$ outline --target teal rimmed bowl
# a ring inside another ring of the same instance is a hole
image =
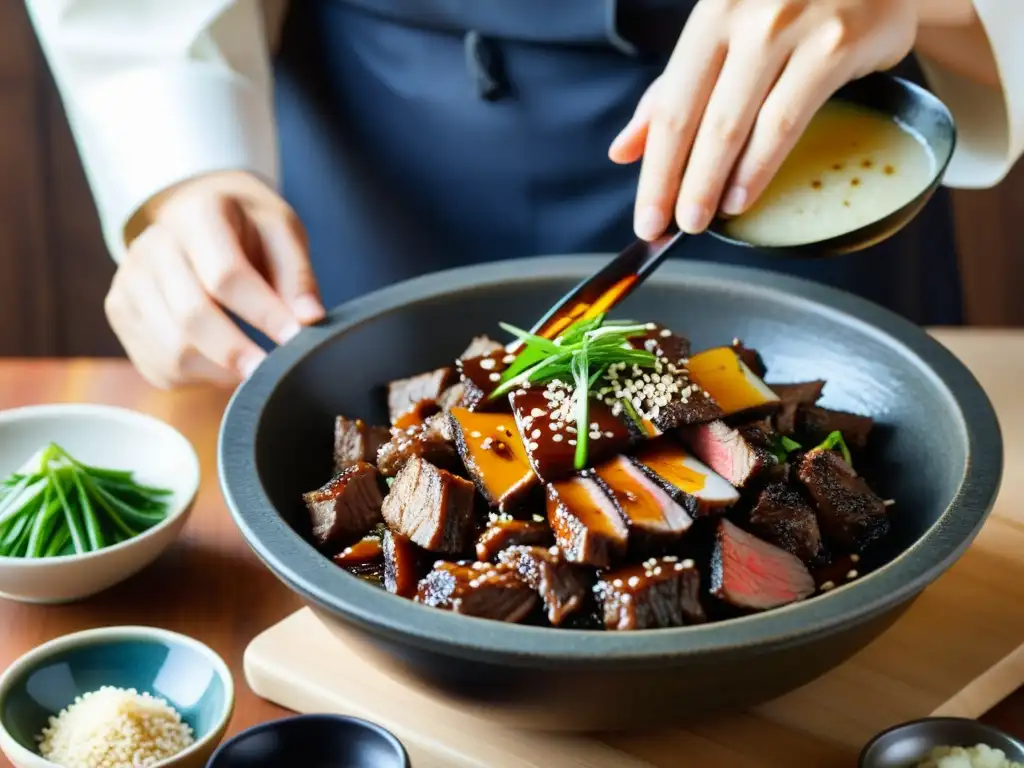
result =
[[[119,627],[90,630],[58,638],[24,655],[0,676],[0,748],[16,768],[55,768],[55,764],[44,759],[38,754],[36,736],[47,726],[49,719],[74,702],[78,696],[105,686],[134,689],[161,698],[177,710],[193,730],[195,742],[183,752],[157,764],[162,768],[202,768],[223,738],[234,708],[234,689],[231,673],[220,656],[197,640],[169,631],[146,627]]]

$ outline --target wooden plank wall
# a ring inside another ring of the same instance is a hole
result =
[[[121,354],[120,346],[107,327],[101,303],[114,268],[105,251],[89,193],[58,98],[21,2],[0,1],[0,356],[104,356]],[[988,325],[1024,325],[1024,303],[1018,298],[1024,286],[1024,164],[996,191],[957,193],[957,213],[969,323]]]

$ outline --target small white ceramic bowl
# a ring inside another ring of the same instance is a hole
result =
[[[31,603],[49,604],[66,603],[94,595],[130,577],[154,561],[179,534],[189,514],[199,485],[199,462],[191,443],[177,431],[158,419],[123,408],[88,404],[55,404],[0,411],[0,477],[5,477],[21,468],[36,451],[54,441],[82,462],[96,466],[134,471],[139,482],[173,490],[167,519],[133,539],[94,552],[51,558],[29,559],[0,557],[0,597]]]

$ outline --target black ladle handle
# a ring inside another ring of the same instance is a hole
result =
[[[674,247],[684,239],[685,232],[673,229],[654,241],[636,240],[596,273],[583,281],[561,298],[531,329],[532,333],[547,338],[553,338],[579,319],[586,319],[611,310],[649,277],[658,267]]]

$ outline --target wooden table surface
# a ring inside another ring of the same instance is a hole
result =
[[[0,599],[0,671],[26,651],[59,635],[95,627],[130,624],[159,626],[198,638],[221,654],[235,674],[237,702],[230,733],[289,713],[256,697],[247,689],[242,673],[242,655],[251,638],[300,607],[300,601],[259,563],[234,526],[218,489],[216,466],[216,442],[221,416],[229,394],[206,389],[165,393],[149,387],[126,362],[115,360],[0,360],[0,408],[59,402],[89,402],[121,405],[161,418],[179,429],[196,447],[202,467],[202,482],[193,514],[179,541],[151,567],[126,582],[81,603],[55,607],[28,606]],[[966,362],[997,403],[1001,396],[1014,398],[1024,376],[1024,332],[943,330],[935,334]],[[983,719],[1024,738],[1024,692],[1022,688]],[[1009,444],[1006,471],[1017,471],[1024,461]],[[990,359],[1004,365],[983,364]]]

